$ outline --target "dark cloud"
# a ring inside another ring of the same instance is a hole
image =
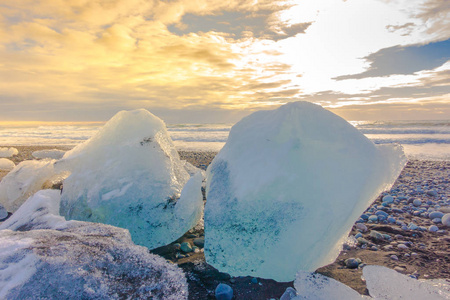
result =
[[[374,53],[364,58],[371,63],[370,68],[365,72],[357,74],[340,76],[335,78],[336,80],[357,79],[372,77],[376,77],[387,76],[395,74],[412,74],[419,71],[426,70],[431,70],[443,65],[446,61],[450,59],[450,39],[425,45],[397,46],[382,49],[375,53]]]
[[[246,36],[250,31],[254,37],[275,40],[279,40],[294,36],[305,31],[312,23],[300,23],[291,25],[287,24],[283,25],[277,27],[276,32],[268,24],[268,20],[273,12],[268,10],[266,11],[258,11],[258,13],[249,12],[227,11],[213,15],[205,15],[185,14],[182,18],[181,23],[168,26],[169,31],[178,35],[183,35],[192,32],[207,32],[212,31],[224,33],[235,39],[239,39]]]

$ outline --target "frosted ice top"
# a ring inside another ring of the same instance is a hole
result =
[[[202,176],[199,174],[191,177],[186,170],[193,168],[181,160],[167,132],[164,122],[146,110],[120,111],[109,121],[89,140],[66,153],[61,161],[55,164],[57,170],[70,170],[71,174],[64,182],[60,212],[65,218],[103,223],[129,229],[134,242],[149,248],[154,248],[165,245],[177,239],[198,222],[203,212],[203,202],[201,192]]]
[[[243,119],[232,127],[227,143],[209,166],[207,174],[207,201],[205,211],[205,254],[207,262],[223,272],[229,273],[234,276],[247,275],[283,281],[293,281],[298,270],[312,271],[333,261],[338,255],[341,246],[356,219],[381,191],[390,187],[407,161],[400,146],[376,146],[355,128],[343,119],[317,105],[306,102],[289,103],[273,111],[259,111]]]
[[[0,299],[121,299],[125,298],[136,299],[187,299],[188,293],[187,282],[182,270],[158,256],[150,254],[145,247],[138,246],[133,243],[127,230],[107,225],[76,221],[66,221],[58,213],[61,192],[53,190],[42,190],[31,197],[6,221],[0,225]]]

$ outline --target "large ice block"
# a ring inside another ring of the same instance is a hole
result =
[[[319,106],[306,102],[295,102],[270,111],[259,111],[243,119],[232,127],[227,143],[214,159],[207,171],[207,201],[205,211],[205,254],[207,262],[221,271],[235,276],[247,275],[273,279],[279,281],[292,281],[298,270],[313,271],[335,260],[351,227],[367,206],[384,190],[391,186],[406,163],[406,159],[400,146],[376,146],[355,128],[343,119]]]
[[[99,132],[89,140],[66,153],[61,161],[56,164],[56,169],[70,170],[71,174],[64,182],[60,212],[65,218],[109,224],[128,229],[134,242],[149,248],[154,248],[168,244],[181,236],[198,222],[203,212],[203,202],[201,192],[202,176],[199,174],[191,177],[186,170],[187,166],[180,158],[167,132],[164,122],[146,110],[140,110],[119,112],[101,128]]]
[[[127,230],[107,225],[77,221],[67,221],[57,214],[60,198],[59,190],[43,190],[30,197],[9,219],[0,225],[0,299],[174,299],[187,299],[188,293],[187,282],[182,270],[160,257],[150,254],[147,248],[134,245]]]

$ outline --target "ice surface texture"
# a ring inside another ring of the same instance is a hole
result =
[[[304,101],[285,105],[273,111],[259,111],[243,119],[232,128],[227,142],[207,170],[207,201],[205,211],[205,254],[207,262],[220,270],[234,276],[249,275],[283,281],[293,280],[298,270],[313,271],[335,260],[346,237],[357,218],[379,193],[390,186],[398,176],[406,161],[400,146],[376,146],[348,122],[319,106]]]
[[[0,158],[6,158],[11,157],[18,154],[18,150],[16,148],[10,147],[11,148],[4,147],[0,147]]]
[[[39,190],[46,186],[50,188],[53,182],[62,180],[67,175],[55,173],[54,166],[54,160],[45,160],[41,161],[24,161],[20,163],[10,172],[4,177],[0,183],[0,202],[8,211],[12,212],[16,211],[25,200]]]
[[[371,296],[376,299],[383,299],[387,300],[394,299],[422,299],[433,300],[450,299],[450,282],[443,280],[417,280],[399,273],[394,270],[381,266],[366,266],[363,270],[363,275],[366,280],[368,291]]]
[[[44,150],[34,151],[32,154],[33,157],[37,159],[61,159],[64,155],[66,151],[55,149],[51,149],[53,150]]]
[[[14,162],[6,158],[0,158],[0,171],[8,171],[12,170],[15,166]]]
[[[60,216],[56,215],[60,198],[59,191],[45,190],[39,192],[25,202],[13,216],[1,225],[0,236],[0,299],[187,299],[188,293],[186,278],[181,269],[166,262],[163,258],[150,254],[147,248],[134,245],[127,230],[107,225],[76,221],[67,222]]]
[[[284,296],[286,300],[301,300],[305,299],[324,300],[332,299],[337,300],[376,299],[383,300],[399,299],[412,300],[433,300],[450,299],[450,282],[443,280],[417,280],[399,273],[394,270],[381,266],[366,266],[363,270],[363,275],[366,281],[368,290],[371,297],[361,295],[357,292],[344,284],[331,278],[322,275],[317,273],[311,273],[302,271],[298,272],[294,285],[296,290],[287,289]]]
[[[203,212],[203,204],[201,192],[202,177],[200,174],[190,177],[173,144],[167,133],[164,122],[147,111],[141,110],[119,112],[91,139],[66,153],[61,161],[56,164],[56,169],[70,170],[71,174],[64,182],[60,213],[68,219],[96,222],[108,224],[128,229],[134,242],[149,248],[154,248],[165,245],[177,239],[198,222]]]

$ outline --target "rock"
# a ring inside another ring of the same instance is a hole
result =
[[[438,224],[442,222],[442,219],[440,218],[436,218],[432,219],[432,222],[436,224]]]
[[[359,217],[362,219],[367,221],[369,217],[367,214],[363,214]]]
[[[357,239],[364,236],[361,234],[363,233],[359,232],[355,235],[355,239]]]
[[[433,190],[429,190],[428,192],[427,190],[427,195],[435,197],[439,195],[438,194],[437,191]]]
[[[258,279],[254,277],[251,279],[251,283],[256,284],[258,283]]]
[[[432,220],[436,218],[442,218],[444,215],[444,213],[439,211],[432,211],[434,212],[429,213],[428,217]]]
[[[376,211],[375,215],[379,216],[378,217],[382,216],[386,218],[390,215],[389,214],[382,210],[377,210],[379,211]]]
[[[215,292],[215,296],[217,300],[231,300],[233,297],[233,290],[230,286],[226,284],[221,283],[216,287]]]
[[[370,235],[372,237],[376,239],[377,240],[383,240],[384,238],[383,234],[380,233],[380,232],[373,230],[371,230]]]
[[[398,249],[407,250],[409,249],[408,246],[407,246],[404,244],[399,244],[397,247]]]
[[[442,218],[441,221],[444,226],[450,227],[450,213],[445,214]]]
[[[199,247],[202,248],[204,247],[204,237],[202,237],[194,239],[193,243],[195,243],[193,244]]]
[[[189,242],[183,242],[180,247],[181,251],[185,252],[186,253],[192,252],[192,248]]]
[[[391,255],[390,258],[395,261],[398,261],[398,256],[396,255]]]
[[[440,209],[439,207],[439,211],[443,212],[445,214],[450,213],[450,207],[441,207]]]
[[[345,264],[347,268],[354,269],[358,267],[359,263],[357,259],[353,258],[350,258],[345,260]]]
[[[382,202],[387,203],[392,203],[394,202],[394,198],[390,195],[387,195],[382,198]]]
[[[417,230],[418,228],[419,227],[415,224],[411,222],[411,223],[408,224],[408,229],[411,230]]]
[[[417,207],[421,205],[422,203],[422,201],[418,199],[416,199],[413,201],[413,205]]]
[[[378,221],[378,216],[376,215],[370,215],[369,217],[369,221],[376,222]]]
[[[362,245],[367,244],[370,242],[362,237],[359,238],[357,238],[357,240],[358,244]]]
[[[367,232],[368,230],[367,226],[363,224],[359,223],[355,225],[355,228],[361,231],[362,232]]]
[[[394,270],[400,273],[405,274],[407,270],[406,267],[402,266],[398,266],[394,267]]]

